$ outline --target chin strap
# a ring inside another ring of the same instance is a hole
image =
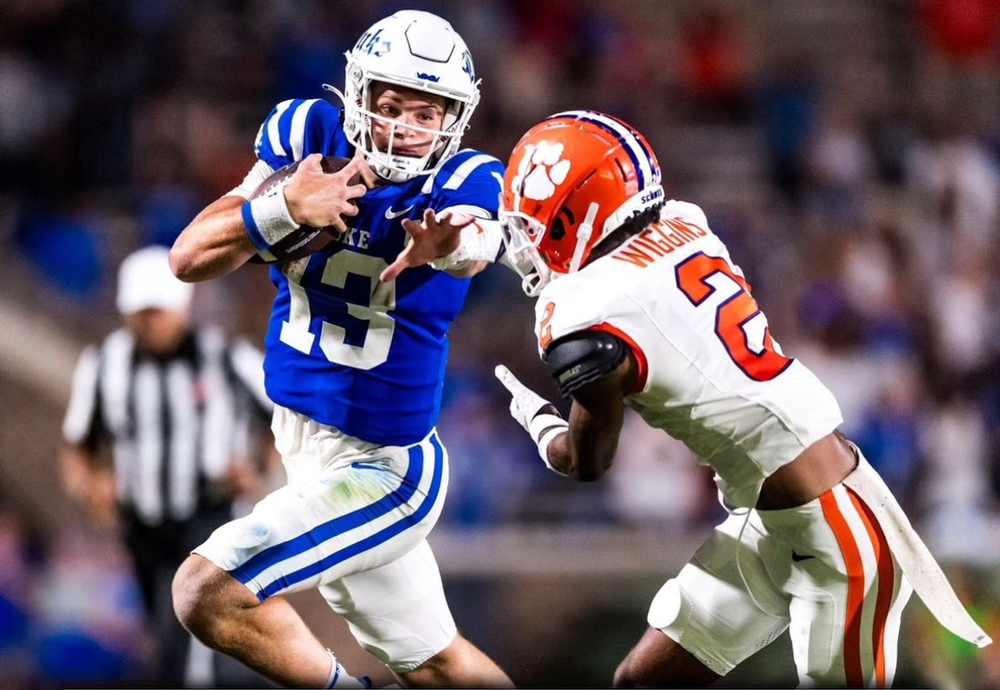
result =
[[[577,233],[577,243],[570,264],[568,272],[573,273],[579,270],[584,258],[584,254],[588,244],[593,234],[594,227],[593,224],[599,209],[598,203],[592,202],[589,207],[586,215]]]
[[[342,103],[346,103],[345,96],[342,91],[335,87],[329,84],[322,84],[321,88],[326,91],[331,92],[338,96]]]

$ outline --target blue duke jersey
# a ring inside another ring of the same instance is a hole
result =
[[[266,339],[265,373],[267,394],[276,403],[367,442],[391,445],[408,445],[422,440],[437,422],[448,350],[447,332],[465,299],[470,280],[458,279],[427,266],[408,270],[391,283],[380,283],[378,277],[403,249],[408,237],[400,222],[405,218],[420,219],[427,208],[439,211],[460,206],[476,206],[495,220],[504,167],[496,158],[475,151],[463,149],[450,158],[436,174],[371,189],[358,201],[359,215],[345,219],[349,230],[312,256],[271,268],[271,278],[277,289]],[[354,153],[342,130],[340,110],[323,100],[293,100],[280,103],[263,123],[255,145],[256,156],[275,170],[313,153],[349,157]]]

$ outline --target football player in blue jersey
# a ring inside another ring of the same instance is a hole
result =
[[[357,640],[408,686],[498,687],[511,684],[499,667],[458,633],[444,597],[440,575],[426,537],[440,514],[448,480],[447,454],[435,432],[448,350],[447,332],[467,293],[469,276],[499,254],[501,235],[470,225],[476,219],[495,220],[504,167],[494,157],[458,147],[480,95],[472,61],[464,42],[447,21],[426,12],[401,11],[373,25],[347,54],[346,83],[340,110],[322,99],[282,101],[264,120],[254,145],[258,160],[241,185],[203,210],[181,234],[170,253],[174,272],[184,280],[199,281],[226,274],[257,254],[272,260],[279,244],[302,226],[335,227],[335,240],[309,257],[273,263],[270,274],[277,290],[266,340],[266,390],[277,407],[272,428],[288,474],[288,485],[265,497],[249,515],[221,527],[182,564],[173,583],[177,617],[200,639],[282,684],[308,687],[361,686],[317,640],[281,594],[317,587],[332,609],[344,617]],[[407,246],[408,233],[452,235],[472,236],[439,270],[424,263],[439,251],[424,241]],[[277,169],[302,160],[282,190],[257,197],[253,191]],[[340,172],[324,175],[320,159],[325,155],[353,158]],[[364,184],[350,183],[359,174]]]

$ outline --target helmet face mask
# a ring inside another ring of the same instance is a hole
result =
[[[600,242],[634,215],[662,203],[664,195],[660,182],[660,170],[654,154],[642,135],[620,120],[592,111],[568,111],[548,118],[530,129],[513,149],[505,177],[499,212],[504,229],[505,247],[522,278],[522,287],[529,296],[534,296],[549,282],[559,276],[577,271],[586,264],[593,250]]]
[[[537,296],[543,286],[551,281],[551,273],[547,264],[538,251],[538,245],[546,231],[545,226],[532,216],[518,212],[508,212],[501,206],[499,213],[503,235],[504,246],[513,268],[522,277],[522,290],[530,297]]]
[[[430,169],[435,161],[442,158],[441,154],[449,139],[442,126],[451,104],[441,97],[382,82],[372,82],[369,86],[371,93],[365,98],[372,106],[365,110],[365,127],[362,140],[369,164],[378,170],[383,168],[412,177]],[[399,114],[385,115],[381,114],[383,106],[406,109],[414,107],[423,115],[433,111],[437,123],[427,121],[427,126],[403,122]]]
[[[426,12],[408,10],[398,12],[378,22],[362,35],[353,48],[346,53],[347,63],[344,93],[327,86],[341,98],[344,108],[344,130],[347,137],[366,159],[376,173],[391,182],[400,182],[435,172],[446,159],[458,150],[470,118],[479,100],[479,91],[470,53],[462,39],[446,20]],[[445,98],[445,115],[439,131],[395,121],[375,113],[373,100],[376,81]],[[431,135],[429,151],[421,156],[401,155],[392,151],[396,130],[404,127],[412,132]],[[381,151],[375,144],[372,134],[375,123],[381,123],[389,128],[387,149]]]

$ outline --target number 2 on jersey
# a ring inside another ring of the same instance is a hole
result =
[[[327,259],[321,279],[323,284],[339,288],[345,288],[348,273],[370,278],[371,284],[370,300],[367,305],[347,303],[347,314],[368,324],[363,346],[350,345],[346,341],[346,328],[327,321],[322,321],[319,344],[321,350],[329,361],[357,369],[369,370],[387,360],[395,327],[395,319],[386,312],[396,307],[396,280],[383,283],[377,279],[388,264],[381,258],[344,250],[332,255]],[[309,259],[303,259],[286,265],[283,269],[287,279],[290,298],[289,320],[283,322],[279,338],[282,342],[308,355],[317,336],[309,330],[312,316],[307,293],[300,283]]]
[[[750,378],[760,382],[770,381],[786,369],[793,361],[778,352],[765,321],[761,349],[758,353],[749,346],[748,328],[752,320],[765,318],[750,293],[750,287],[743,277],[735,273],[727,260],[698,252],[679,264],[675,269],[678,287],[696,307],[702,305],[717,289],[707,281],[711,276],[722,273],[739,287],[738,292],[723,301],[716,309],[715,331],[733,361]]]

